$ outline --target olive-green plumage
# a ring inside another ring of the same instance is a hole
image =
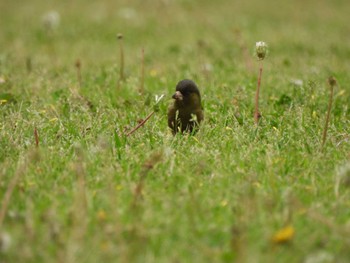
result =
[[[191,133],[197,130],[200,123],[204,119],[203,108],[201,102],[201,96],[197,86],[192,80],[185,79],[179,82],[176,87],[176,91],[172,98],[174,99],[174,103],[169,107],[168,112],[168,125],[171,129],[174,135],[178,132],[189,132]]]

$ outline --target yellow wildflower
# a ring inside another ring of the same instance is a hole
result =
[[[277,244],[283,244],[288,242],[294,237],[295,231],[293,227],[294,226],[289,225],[277,231],[274,235],[272,239],[273,242]]]
[[[158,75],[158,71],[156,69],[152,69],[151,71],[150,69],[150,76],[152,77],[156,77]]]
[[[97,219],[100,221],[105,221],[107,217],[106,214],[107,213],[103,210],[99,210],[97,214]]]
[[[228,202],[227,200],[222,200],[220,203],[221,206],[223,207],[227,206]]]

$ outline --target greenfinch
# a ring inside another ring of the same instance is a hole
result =
[[[193,133],[197,131],[199,127],[199,124],[203,121],[204,117],[203,109],[201,101],[201,96],[199,90],[197,86],[192,80],[184,79],[179,82],[176,87],[176,91],[172,97],[174,100],[173,104],[168,108],[168,125],[174,135],[178,132],[184,133],[185,132]]]

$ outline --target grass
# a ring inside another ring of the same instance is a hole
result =
[[[349,132],[350,68],[348,1],[247,1],[243,3],[228,1],[152,1],[56,2],[36,0],[20,4],[8,0],[0,2],[0,92],[0,197],[5,216],[1,226],[0,262],[321,262],[346,262],[350,260],[349,245],[349,172],[343,168],[350,160]],[[176,83],[183,78],[191,78],[200,86],[205,112],[205,121],[195,136],[172,136],[167,127],[166,114]],[[265,59],[259,107],[262,116],[258,128],[254,123],[254,98],[259,64],[253,57],[255,41],[266,41],[269,46],[269,56]],[[330,74],[337,79],[326,144],[321,152],[323,129],[326,117],[329,95],[327,80]],[[60,25],[47,32],[41,23],[42,15],[54,9],[61,15]],[[167,95],[159,104],[159,109],[146,124],[128,137],[124,136],[153,110],[156,95]],[[118,84],[120,71],[118,33],[123,34],[125,80]],[[144,95],[139,95],[141,61],[144,61]],[[76,65],[78,60],[81,77],[81,86]],[[144,47],[144,58],[139,57]]]

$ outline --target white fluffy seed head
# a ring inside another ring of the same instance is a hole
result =
[[[266,43],[262,41],[258,41],[260,42],[256,42],[255,51],[256,55],[258,59],[259,60],[263,60],[266,56],[268,51],[268,47]]]
[[[51,11],[43,15],[42,20],[43,23],[45,28],[49,30],[53,30],[59,26],[60,22],[60,14],[56,11]]]

